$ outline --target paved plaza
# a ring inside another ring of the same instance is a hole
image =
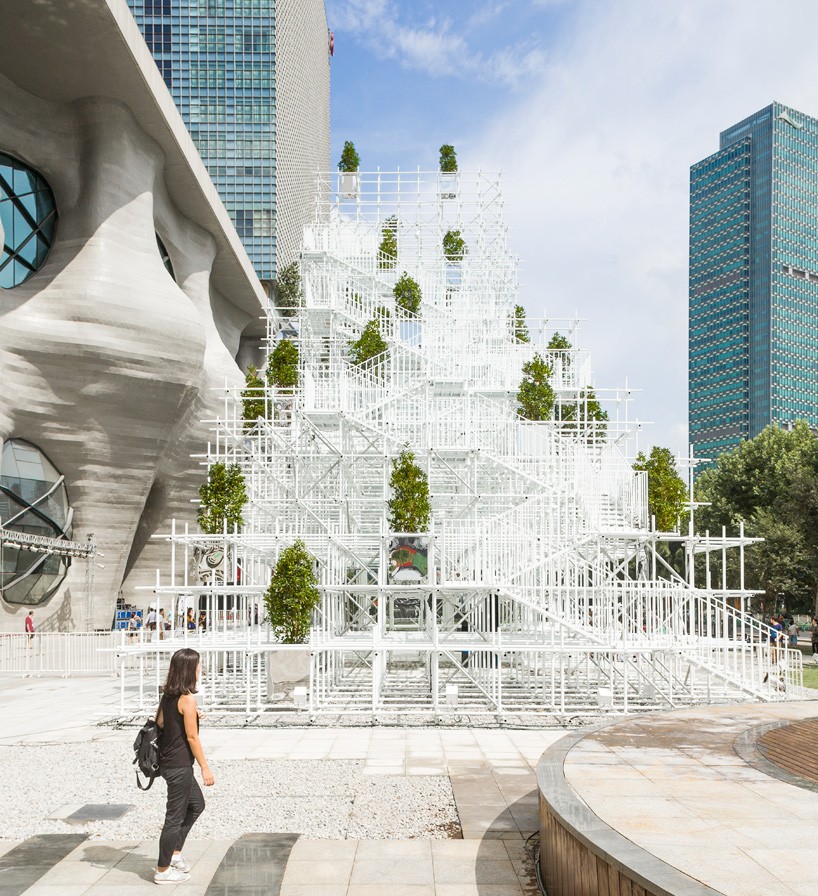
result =
[[[535,768],[544,750],[563,735],[563,730],[434,729],[412,728],[209,728],[205,722],[202,741],[218,782],[206,795],[209,805],[184,851],[192,867],[191,881],[178,885],[179,893],[242,896],[280,893],[284,896],[530,896],[537,893],[527,839],[539,828]],[[5,718],[0,749],[31,782],[31,799],[7,778],[0,803],[16,820],[18,837],[0,840],[0,896],[106,894],[156,892],[152,880],[165,784],[144,795],[136,789],[130,763],[135,730],[98,724],[117,715],[118,692],[115,680],[89,679],[8,679],[0,683]],[[262,817],[251,803],[237,805],[224,783],[228,768],[262,781],[262,769],[291,768],[291,793],[282,800],[266,794],[269,812]],[[54,775],[54,765],[67,750],[75,764],[113,755],[120,780],[110,783],[107,764],[78,791],[69,773]],[[301,777],[305,768],[320,774],[354,775],[356,793],[351,800],[330,782],[327,794],[307,792]],[[429,824],[436,807],[419,805],[435,782],[444,782],[454,801],[453,821],[447,825]],[[356,804],[368,781],[383,798],[371,806],[370,837],[349,837]],[[121,818],[72,821],[67,816],[102,805],[131,806]],[[343,810],[349,815],[338,836],[310,836]],[[412,813],[426,828],[401,837]],[[264,819],[264,828],[246,826],[247,812]],[[137,836],[114,836],[125,825]]]

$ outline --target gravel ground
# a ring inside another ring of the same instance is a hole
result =
[[[214,762],[215,786],[204,790],[208,806],[193,830],[197,838],[235,838],[246,832],[295,832],[313,838],[402,839],[406,838],[447,839],[460,827],[450,781],[446,776],[411,776],[363,775],[363,761],[245,759]],[[40,833],[84,832],[110,840],[150,839],[159,835],[164,815],[165,785],[160,778],[146,794],[136,788],[129,737],[128,742],[110,740],[75,744],[0,746],[0,767],[3,771],[0,787],[0,838],[21,839]],[[62,816],[84,804],[126,803],[134,807],[120,819],[73,824],[47,816]]]

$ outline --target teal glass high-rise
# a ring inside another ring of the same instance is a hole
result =
[[[818,153],[818,121],[779,103],[772,104],[721,133],[719,151],[691,167],[690,181],[689,356],[689,436],[697,457],[712,459],[772,424],[788,427],[801,419],[818,427]]]
[[[275,19],[274,0],[127,0],[133,14],[261,281],[273,281],[276,273],[276,158]]]

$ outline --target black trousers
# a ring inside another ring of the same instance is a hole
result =
[[[163,868],[169,866],[174,851],[181,851],[192,826],[205,808],[205,799],[191,767],[185,767],[164,769],[161,773],[167,782],[168,794],[165,820],[159,843],[159,854],[158,867]]]

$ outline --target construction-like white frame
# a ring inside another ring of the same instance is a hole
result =
[[[320,176],[315,221],[305,232],[301,263],[305,304],[289,318],[270,312],[269,349],[281,338],[294,338],[300,350],[298,389],[263,389],[266,414],[254,421],[244,421],[241,390],[227,389],[204,464],[235,463],[243,470],[249,496],[241,531],[212,536],[173,529],[170,581],[156,580],[165,607],[194,597],[209,613],[207,633],[173,632],[162,642],[122,644],[123,673],[137,658],[141,677],[159,676],[159,654],[192,639],[207,656],[209,705],[256,714],[271,706],[301,706],[312,717],[355,714],[377,719],[409,715],[432,719],[566,717],[736,699],[783,699],[800,689],[800,653],[769,649],[770,629],[746,614],[749,592],[711,581],[710,556],[734,548],[742,553],[751,540],[742,533],[696,536],[691,511],[688,534],[658,533],[648,518],[646,475],[632,470],[636,426],[628,418],[630,390],[593,390],[608,412],[607,424],[589,418],[590,358],[579,348],[550,350],[547,343],[557,330],[574,342],[576,323],[529,320],[531,342],[516,341],[512,316],[517,299],[517,265],[508,250],[498,175],[380,172]],[[307,646],[280,646],[264,625],[253,625],[278,552],[301,538],[314,557],[322,597]],[[408,445],[429,478],[433,520],[428,533],[389,533],[386,512],[393,458]],[[574,408],[567,422],[522,420],[516,409],[522,366],[537,352],[548,362],[557,406]],[[280,687],[270,670],[273,654],[308,652],[307,694]],[[359,367],[350,362],[348,347],[376,317],[389,349]],[[405,271],[420,285],[423,301],[417,316],[396,309],[392,288]],[[656,546],[671,538],[685,543],[687,579],[666,568]],[[468,250],[458,262],[445,259],[441,243],[448,230],[460,230]],[[397,262],[378,251],[384,227],[395,221]],[[394,557],[401,544],[413,563],[396,574]],[[201,574],[201,557],[223,557],[213,574]],[[706,554],[704,589],[696,585],[696,556]]]

